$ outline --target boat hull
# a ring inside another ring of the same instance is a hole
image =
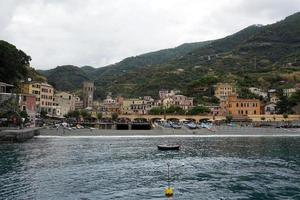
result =
[[[171,150],[179,150],[180,149],[180,145],[158,145],[157,148],[158,146],[158,150],[166,151]]]

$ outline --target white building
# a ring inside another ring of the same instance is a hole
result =
[[[249,90],[251,93],[255,94],[264,98],[265,100],[268,96],[268,93],[267,92],[263,92],[261,89],[254,87],[250,87]]]

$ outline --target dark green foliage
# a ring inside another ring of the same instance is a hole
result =
[[[97,119],[100,120],[104,117],[103,116],[101,112],[99,113],[97,113]]]
[[[181,115],[185,114],[185,111],[181,108],[177,106],[171,106],[165,110],[165,113],[168,114]]]
[[[207,107],[201,106],[196,106],[194,107],[187,112],[188,115],[195,115],[206,114],[210,112],[210,111]]]
[[[238,90],[239,98],[248,99],[260,99],[260,97],[258,95],[251,93],[249,89],[247,88],[241,88]]]
[[[227,115],[226,118],[226,123],[231,123],[232,119],[233,119],[232,115]]]
[[[41,110],[40,114],[42,118],[45,118],[47,114],[48,114],[46,110]]]
[[[76,118],[74,119],[79,120],[80,115],[80,111],[76,110],[74,111],[67,112],[69,113],[66,115],[66,117],[71,118]]]
[[[118,119],[118,113],[112,113],[111,116],[112,120],[115,121]]]
[[[75,66],[69,65],[65,65],[63,66],[59,66],[53,69],[45,71],[41,70],[38,72],[47,77],[49,83],[55,87],[58,90],[74,91],[80,89],[81,89],[82,83],[84,81],[89,80],[89,78],[87,74],[80,68]]]
[[[20,111],[19,108],[17,100],[18,99],[12,98],[9,99],[4,101],[0,104],[0,118],[7,118],[8,120],[12,120],[12,118],[15,118],[17,123],[20,123],[21,121]]]
[[[163,115],[164,113],[164,109],[160,107],[156,107],[152,108],[149,112],[150,115]]]
[[[26,110],[20,112],[20,117],[25,119],[24,123],[28,122],[29,121],[29,117],[26,111]]]
[[[285,96],[281,93],[279,97],[279,101],[276,105],[277,110],[279,114],[293,114],[293,107],[300,103],[300,92],[299,89],[296,93],[289,97],[289,98]]]
[[[27,68],[31,59],[30,56],[26,55],[22,50],[18,50],[14,45],[10,44],[9,43],[2,40],[0,40],[0,81],[2,82],[11,83],[13,84],[17,82],[21,79],[27,78],[26,77],[28,73]]]
[[[85,120],[90,120],[91,118],[91,113],[90,113],[86,110],[81,110],[80,112],[80,116]]]

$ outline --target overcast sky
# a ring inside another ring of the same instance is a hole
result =
[[[79,66],[88,65],[100,67],[117,62],[127,57],[165,48],[174,47],[186,42],[196,42],[220,38],[238,31],[252,24],[269,24],[280,20],[287,16],[300,10],[300,0],[176,0],[0,0],[0,39],[8,41],[24,51],[32,57],[31,65],[38,69],[47,69],[66,64],[71,64]]]

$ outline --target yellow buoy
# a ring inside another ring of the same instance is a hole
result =
[[[173,195],[173,189],[169,187],[165,189],[165,196],[168,197],[172,197]]]
[[[167,166],[168,164],[168,188],[165,189],[165,196],[168,197],[172,197],[173,195],[173,190],[170,186],[170,174],[169,170],[170,172],[169,167],[170,164],[168,162]]]

